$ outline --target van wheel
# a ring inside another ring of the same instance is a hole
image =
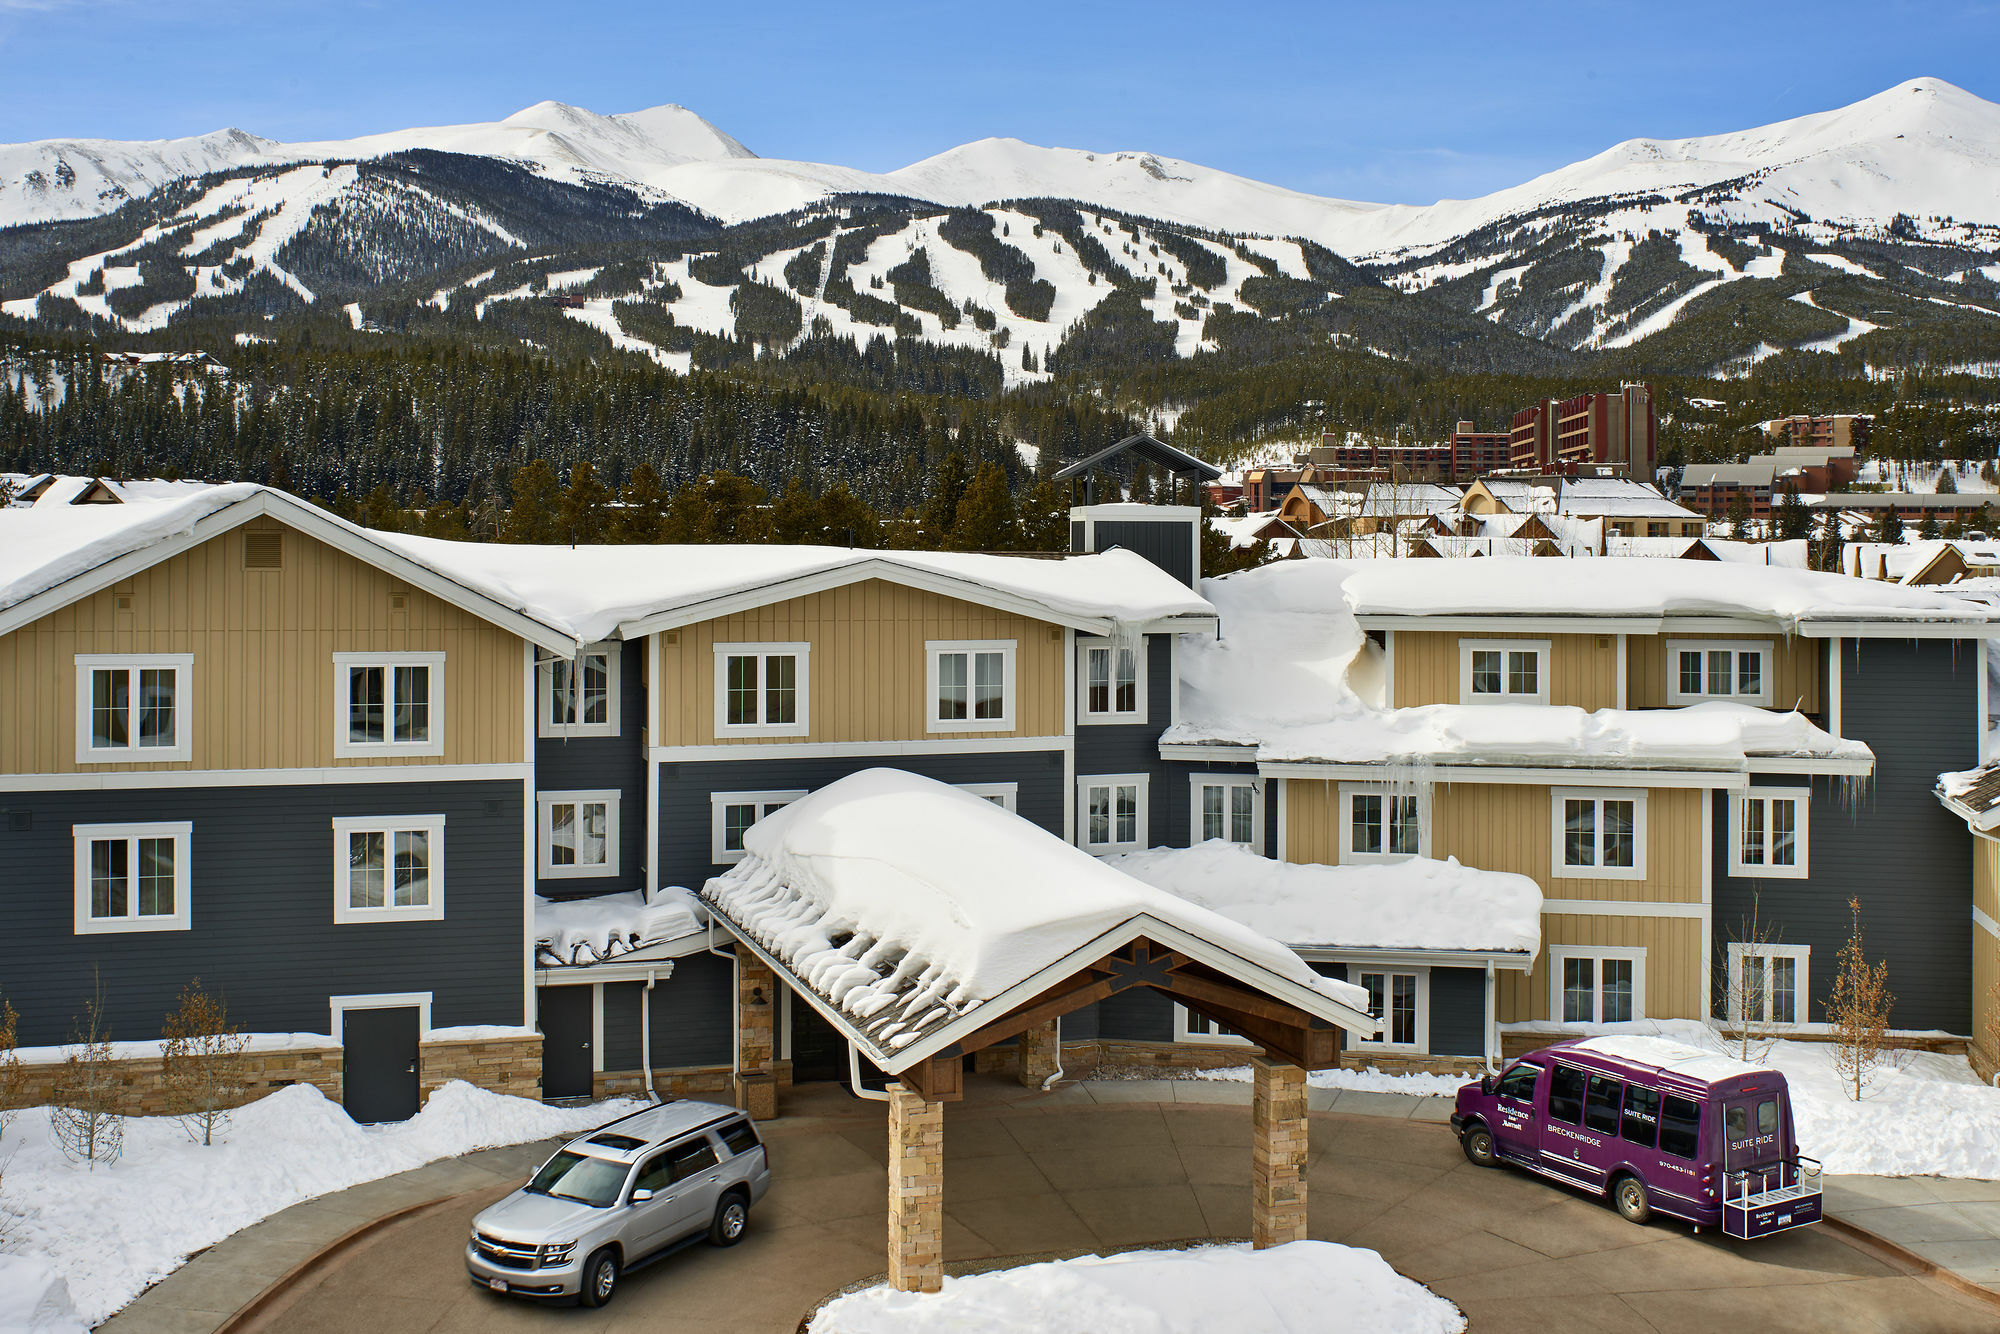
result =
[[[605,1248],[594,1253],[585,1267],[579,1296],[582,1306],[594,1308],[606,1305],[615,1293],[620,1274],[620,1268],[616,1254],[611,1248]]]
[[[747,1203],[740,1194],[729,1194],[719,1202],[709,1230],[709,1238],[712,1244],[719,1247],[733,1246],[742,1238],[747,1226]]]
[[[1472,1127],[1461,1136],[1461,1144],[1465,1155],[1473,1164],[1484,1167],[1493,1167],[1499,1165],[1492,1137],[1489,1131],[1483,1127]]]
[[[1632,1176],[1623,1176],[1614,1184],[1612,1192],[1614,1205],[1622,1217],[1635,1224],[1644,1224],[1650,1217],[1651,1211],[1646,1188],[1640,1180]]]

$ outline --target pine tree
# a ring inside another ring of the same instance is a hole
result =
[[[1905,524],[1900,511],[1892,504],[1885,507],[1878,521],[1876,541],[1886,544],[1901,544],[1905,537]]]
[[[1784,490],[1777,516],[1777,536],[1782,540],[1794,540],[1810,537],[1811,516],[1795,488],[1787,484]]]
[[[513,504],[508,512],[503,529],[503,540],[515,543],[553,544],[562,541],[560,519],[561,495],[556,476],[547,463],[538,459],[514,471],[512,484]]]
[[[882,541],[882,522],[874,511],[852,493],[844,482],[835,482],[820,498],[822,533],[819,540],[831,545],[870,549],[880,546]]]
[[[570,485],[563,492],[558,510],[558,539],[574,545],[592,544],[604,540],[607,528],[606,509],[612,494],[597,478],[589,460],[579,460],[572,469]]]
[[[1732,490],[1727,508],[1727,513],[1731,538],[1742,539],[1748,537],[1751,514],[1749,500],[1746,492],[1739,488]]]
[[[780,543],[795,544],[813,544],[822,541],[823,524],[820,502],[795,477],[787,485],[772,508],[771,524],[773,540]]]
[[[951,543],[959,505],[965,494],[968,484],[964,460],[955,450],[945,456],[934,478],[922,512],[921,529],[923,542],[932,549],[947,549]]]
[[[642,461],[633,468],[619,497],[619,506],[611,526],[611,540],[623,543],[655,543],[662,540],[667,500],[658,476],[650,463]]]
[[[1043,479],[1031,489],[1018,507],[1020,526],[1020,549],[1038,552],[1068,552],[1070,548],[1069,500],[1063,485]]]
[[[1021,533],[1012,496],[1004,473],[996,464],[986,463],[980,469],[975,481],[965,491],[958,505],[950,537],[950,548],[963,551],[997,551],[1015,549],[1020,545]]]

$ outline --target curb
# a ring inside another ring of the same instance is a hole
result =
[[[379,1230],[422,1212],[485,1192],[486,1188],[476,1189],[409,1205],[358,1225],[337,1237],[291,1267],[237,1309],[216,1328],[213,1334],[239,1334],[291,1287],[310,1272],[363,1241]]]
[[[2000,1311],[2000,1294],[1896,1243],[1833,1215],[1823,1215],[1821,1222],[1845,1241],[1859,1249],[1914,1271],[1974,1300]]]

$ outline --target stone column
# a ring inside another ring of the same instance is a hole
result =
[[[891,1288],[907,1292],[938,1292],[942,1285],[943,1102],[928,1101],[899,1083],[890,1083],[887,1090],[889,1096],[888,1221],[887,1275]]]
[[[1060,1069],[1058,1021],[1052,1020],[1022,1032],[1018,1039],[1020,1060],[1019,1081],[1024,1087],[1039,1088]]]
[[[1260,1056],[1253,1058],[1253,1156],[1252,1243],[1257,1250],[1307,1238],[1306,1172],[1308,1152],[1308,1132],[1305,1070]]]
[[[776,981],[771,969],[739,947],[737,967],[738,1041],[734,1072],[736,1105],[757,1120],[768,1120],[776,1115],[775,1050]]]

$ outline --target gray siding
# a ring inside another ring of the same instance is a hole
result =
[[[1120,547],[1138,554],[1190,587],[1195,584],[1196,527],[1185,519],[1163,519],[1155,521],[1139,520],[1097,521],[1094,525],[1094,551],[1101,552]]]
[[[1114,995],[1097,1004],[1097,1036],[1104,1039],[1169,1042],[1174,1039],[1173,1001],[1167,994],[1151,987],[1135,987]]]
[[[732,1064],[734,967],[729,960],[704,953],[676,959],[672,976],[656,984],[651,996],[650,1021],[653,1068]],[[604,1033],[603,1053],[604,1069],[611,1071],[636,1070],[642,1067],[640,1011],[644,982],[605,983],[603,1005]]]
[[[1148,635],[1147,640],[1147,718],[1144,723],[1083,725],[1076,727],[1076,774],[1081,778],[1096,775],[1143,773],[1149,775],[1147,847],[1185,846],[1187,789],[1184,775],[1179,779],[1177,796],[1172,770],[1159,756],[1159,737],[1171,721],[1172,659],[1169,635]]]
[[[618,789],[621,794],[618,876],[538,880],[537,893],[549,898],[573,898],[640,889],[644,885],[646,771],[641,739],[645,725],[646,694],[641,682],[643,642],[635,641],[621,645],[619,733],[616,737],[537,738],[535,755],[536,785],[539,791]]]
[[[1061,751],[915,755],[885,758],[821,757],[663,764],[660,770],[660,884],[699,889],[707,879],[727,868],[711,862],[711,793],[732,791],[815,790],[855,772],[877,767],[892,767],[953,784],[1018,783],[1017,814],[1060,837],[1063,813],[1063,761]],[[632,812],[643,818],[643,804]]]
[[[183,986],[195,977],[225,997],[232,1021],[246,1031],[326,1032],[332,994],[431,991],[434,1026],[523,1023],[523,784],[503,781],[12,793],[0,798],[8,816],[27,815],[28,829],[0,820],[0,909],[8,923],[6,956],[0,960],[0,992],[20,1013],[19,1043],[48,1046],[65,1040],[82,1002],[101,984],[115,1040],[153,1040]],[[73,921],[73,824],[191,821],[191,930],[78,936]],[[445,917],[442,921],[334,925],[332,817],[439,813],[447,817],[444,840]]]
[[[1737,878],[1729,875],[1729,793],[1714,795],[1714,973],[1718,1011],[1726,979],[1725,948],[1754,912],[1777,942],[1811,946],[1808,1021],[1825,1022],[1824,1001],[1834,978],[1837,952],[1850,933],[1848,899],[1859,898],[1869,957],[1887,961],[1893,1027],[1968,1033],[1971,1020],[1971,835],[1931,794],[1938,773],[1975,765],[1978,655],[1974,646],[1945,641],[1847,640],[1843,654],[1843,734],[1871,746],[1878,762],[1874,779],[1858,785],[1823,778],[1810,781],[1808,879]],[[1808,783],[1796,775],[1758,775],[1752,785],[1799,788]]]

